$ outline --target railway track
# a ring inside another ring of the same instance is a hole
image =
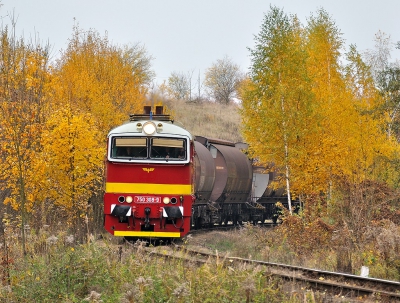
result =
[[[381,299],[382,302],[400,302],[400,282],[373,278],[363,277],[355,275],[320,270],[256,260],[233,257],[218,253],[214,254],[198,250],[189,249],[185,246],[176,245],[172,248],[166,251],[165,247],[161,250],[154,248],[147,248],[147,251],[151,254],[165,258],[179,259],[200,265],[207,263],[207,262],[221,264],[232,267],[238,266],[244,263],[261,266],[265,267],[265,275],[273,275],[285,280],[295,282],[309,289],[324,291],[330,294],[348,297],[365,297],[370,296]]]

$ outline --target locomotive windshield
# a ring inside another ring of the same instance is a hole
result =
[[[111,158],[118,160],[142,160],[149,159],[160,160],[164,159],[168,161],[181,161],[186,160],[187,156],[185,139],[178,138],[156,137],[114,137],[111,142]]]

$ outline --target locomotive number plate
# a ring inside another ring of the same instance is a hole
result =
[[[134,202],[137,203],[161,203],[161,197],[149,196],[134,196]]]

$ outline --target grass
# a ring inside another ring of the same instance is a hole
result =
[[[234,268],[222,257],[217,261],[198,266],[189,262],[153,256],[145,252],[143,242],[128,244],[107,234],[100,240],[82,244],[76,243],[71,235],[60,233],[55,236],[49,231],[42,231],[37,235],[30,233],[27,248],[29,254],[24,257],[20,254],[21,248],[15,234],[6,234],[6,246],[2,247],[3,256],[2,271],[2,286],[0,290],[0,302],[117,302],[121,303],[146,302],[284,302],[292,303],[303,302],[317,303],[329,300],[324,293],[301,291],[296,282],[285,283],[267,274],[261,267],[253,265],[244,265]],[[331,260],[336,258],[334,252],[328,252],[316,249],[310,252],[308,258],[301,258],[295,253],[280,234],[274,230],[245,225],[232,232],[213,232],[184,238],[184,245],[200,247],[219,253],[227,252],[231,256],[264,260],[274,262],[313,267],[317,264],[322,269],[334,270],[334,265]],[[350,302],[345,298],[335,298],[332,302]],[[6,252],[10,262],[4,263]],[[369,255],[364,257],[373,258]]]
[[[340,256],[339,252],[332,247],[324,245],[320,247],[316,246],[311,249],[308,248],[307,235],[303,235],[296,245],[304,245],[305,249],[300,249],[287,241],[287,236],[282,233],[282,229],[265,229],[250,224],[246,224],[232,232],[215,231],[187,239],[187,244],[192,245],[205,247],[215,253],[215,251],[228,253],[232,256],[262,260],[270,262],[280,263],[332,271],[340,271],[337,267],[337,260]],[[400,259],[398,254],[399,244],[399,230],[398,226],[397,229],[387,230],[384,233],[378,234],[378,238],[383,235],[393,244],[391,248],[385,247],[385,250],[375,248],[375,240],[371,237],[367,243],[360,242],[353,250],[351,256],[352,267],[354,271],[353,274],[360,274],[361,266],[368,266],[371,277],[400,281]]]
[[[239,112],[239,105],[233,103],[228,105],[219,104],[217,103],[204,101],[202,102],[187,102],[180,100],[176,100],[172,101],[168,101],[167,105],[176,121],[178,121],[194,135],[202,136],[211,138],[215,138],[237,142],[242,142],[243,140],[240,133],[241,118]]]
[[[157,302],[294,302],[280,288],[280,282],[271,277],[266,277],[260,269],[246,266],[238,269],[226,267],[221,264],[209,263],[200,267],[177,260],[166,260],[162,258],[152,257],[143,251],[143,244],[139,243],[134,245],[118,244],[111,238],[86,244],[66,244],[60,235],[57,241],[49,241],[45,249],[37,253],[33,251],[25,258],[9,263],[10,284],[2,287],[0,293],[0,302]]]
[[[124,244],[107,235],[103,240],[84,244],[73,243],[70,236],[61,233],[55,237],[48,234],[30,235],[28,249],[29,253],[25,258],[19,254],[19,244],[15,241],[8,241],[8,253],[13,256],[7,268],[3,267],[3,278],[9,273],[9,284],[3,279],[3,286],[0,291],[0,302],[163,302],[301,302],[289,294],[286,294],[280,281],[270,276],[266,276],[261,268],[246,265],[235,269],[225,265],[223,260],[217,263],[209,263],[199,267],[189,263],[177,260],[167,260],[149,255],[143,249],[143,243],[138,242],[133,245]],[[232,251],[234,255],[240,250],[234,237],[227,237],[226,241],[216,241],[220,234],[211,234],[216,239],[208,241],[214,244],[216,249]],[[11,240],[12,234],[7,239]]]

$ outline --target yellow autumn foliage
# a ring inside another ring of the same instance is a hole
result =
[[[103,141],[99,131],[96,128],[94,119],[89,113],[81,114],[74,114],[70,108],[66,107],[55,112],[46,122],[46,128],[43,132],[41,142],[43,149],[41,155],[42,164],[39,168],[41,173],[42,186],[42,190],[46,198],[52,200],[55,204],[71,214],[78,214],[84,212],[89,199],[94,191],[98,190],[101,184],[102,176],[102,161],[104,157],[104,150]]]
[[[58,62],[53,83],[58,102],[62,104],[69,104],[74,111],[89,112],[95,119],[99,130],[105,135],[113,127],[126,120],[131,113],[142,111],[148,85],[152,76],[150,69],[150,60],[143,47],[138,45],[123,48],[114,46],[108,41],[107,37],[100,37],[96,31],[81,32],[77,27],[75,31],[67,49]]]
[[[22,212],[23,220],[25,212],[31,211],[36,201],[37,185],[35,181],[35,172],[32,167],[40,148],[40,143],[38,139],[40,137],[45,111],[46,90],[50,75],[47,68],[48,56],[48,49],[28,44],[9,35],[8,31],[4,29],[1,33],[2,68],[0,74],[0,155],[0,178],[1,190],[9,189],[11,194],[5,198],[4,203],[9,203],[13,208]]]
[[[151,58],[140,45],[121,47],[112,45],[106,37],[100,37],[98,33],[92,30],[85,32],[75,26],[72,38],[66,51],[50,67],[49,58],[49,48],[40,45],[26,44],[23,38],[18,39],[5,27],[0,33],[0,50],[2,54],[2,67],[0,71],[0,189],[7,193],[4,202],[9,204],[18,211],[22,227],[33,219],[46,225],[54,215],[70,222],[86,213],[88,200],[96,196],[101,197],[105,139],[108,131],[114,126],[126,120],[131,113],[141,111],[146,98],[147,88],[153,76],[150,66]],[[99,212],[101,205],[97,200],[97,204],[91,210]]]
[[[244,82],[240,90],[243,103],[243,134],[250,147],[251,154],[262,163],[273,167],[281,172],[281,182],[276,186],[284,186],[288,192],[296,196],[314,193],[328,193],[336,181],[343,178],[356,183],[377,176],[375,165],[378,158],[391,159],[398,148],[397,143],[389,141],[382,130],[386,118],[375,114],[375,110],[381,105],[381,100],[366,67],[354,53],[348,60],[354,64],[352,75],[344,73],[344,69],[340,62],[341,50],[343,45],[338,29],[324,10],[319,10],[315,16],[311,16],[306,27],[300,27],[295,16],[288,17],[279,9],[273,7],[265,18],[261,33],[256,38],[257,44],[252,52],[253,63],[249,79]]]

